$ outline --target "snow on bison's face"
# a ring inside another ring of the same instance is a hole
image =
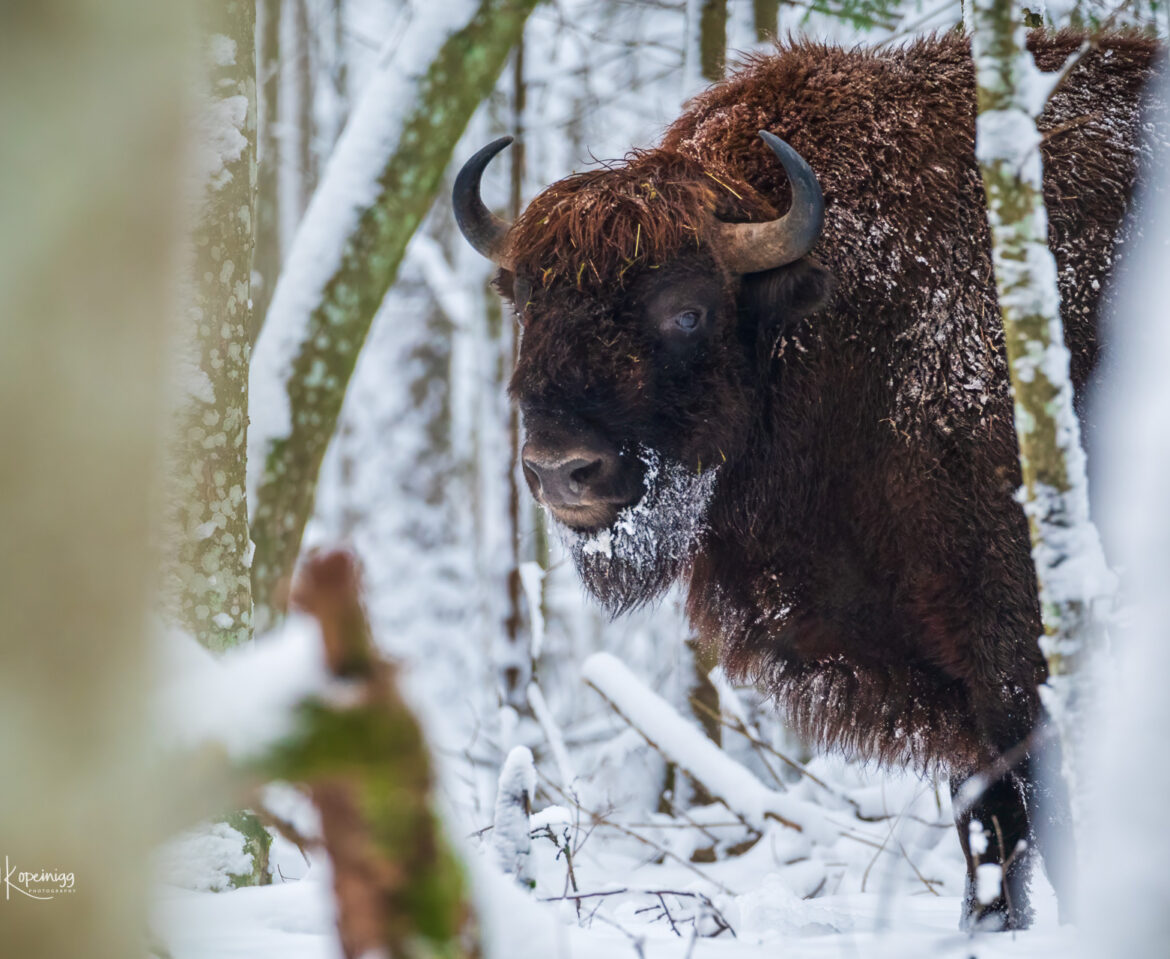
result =
[[[828,291],[827,274],[804,255],[820,230],[819,188],[804,162],[780,141],[785,153],[775,147],[794,184],[811,180],[813,224],[793,224],[791,215],[763,224],[711,224],[691,233],[689,248],[662,259],[629,260],[612,272],[613,256],[583,254],[577,271],[542,267],[542,257],[516,257],[499,251],[517,247],[515,233],[534,230],[529,213],[513,229],[487,212],[478,196],[478,181],[487,160],[507,143],[499,140],[469,160],[456,184],[455,205],[461,228],[471,243],[502,266],[495,285],[512,303],[521,327],[519,352],[510,390],[523,416],[525,439],[520,455],[527,486],[555,522],[588,589],[614,614],[656,598],[683,572],[701,541],[708,506],[717,489],[720,470],[747,450],[760,404],[761,376],[779,323],[817,307]],[[608,223],[604,235],[630,233],[638,250],[640,223]],[[556,185],[534,200],[529,212],[566,195]],[[720,228],[747,228],[757,231],[745,238]],[[770,248],[772,265],[760,261],[761,247]],[[592,269],[592,282],[581,282],[584,269]],[[590,203],[600,189],[590,182]],[[604,190],[608,171],[597,178]],[[549,220],[539,216],[535,229]]]

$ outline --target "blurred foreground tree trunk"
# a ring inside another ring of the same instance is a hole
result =
[[[198,176],[191,270],[186,308],[178,335],[185,392],[178,398],[167,506],[172,564],[168,567],[167,604],[172,618],[203,645],[217,652],[252,638],[251,556],[245,484],[251,282],[256,204],[256,141],[255,8],[252,0],[216,0],[199,5],[204,78],[197,102]]]
[[[284,739],[260,765],[270,776],[305,783],[320,815],[323,840],[330,857],[339,934],[346,959],[375,956],[409,959],[462,959],[479,955],[478,935],[463,870],[432,808],[434,785],[428,748],[420,728],[397,688],[397,669],[377,655],[361,601],[357,571],[351,556],[338,552],[310,557],[297,581],[293,603],[319,620],[329,676],[345,689],[345,694],[301,703],[296,733]]]
[[[978,81],[977,155],[987,197],[993,244],[994,269],[1015,401],[1015,418],[1023,481],[1022,500],[1030,529],[1044,629],[1040,640],[1051,675],[1043,694],[1064,743],[1066,769],[1075,798],[1077,759],[1081,744],[1081,710],[1093,677],[1084,664],[1105,640],[1100,608],[1113,586],[1089,512],[1085,456],[1081,443],[1061,318],[1056,263],[1048,245],[1047,217],[1042,192],[1041,136],[1035,124],[1056,79],[1040,73],[1026,49],[1022,13],[1012,0],[970,0],[972,6],[972,42]]]
[[[173,308],[183,87],[182,5],[144,0],[90,0],[86,2],[0,4],[0,332],[0,524],[5,548],[0,553],[0,810],[9,880],[0,921],[0,955],[34,959],[124,959],[145,954],[147,844],[165,792],[147,773],[148,610],[154,573],[150,525],[159,455],[158,418],[163,386],[164,318]],[[20,871],[72,873],[70,888],[39,892],[53,901],[33,901]]]
[[[252,372],[253,468],[257,483],[252,531],[257,546],[252,578],[258,626],[262,628],[280,615],[307,518],[311,512],[320,464],[335,428],[345,391],[370,323],[394,279],[409,240],[433,200],[455,145],[481,99],[492,87],[537,0],[459,0],[418,15],[399,44],[397,56],[379,70],[350,119],[290,251],[258,343]]]

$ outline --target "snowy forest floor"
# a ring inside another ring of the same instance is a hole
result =
[[[726,957],[864,957],[1069,955],[1076,951],[1076,931],[1057,924],[1054,896],[1039,867],[1033,879],[1034,928],[1024,933],[970,935],[958,930],[964,867],[952,821],[947,786],[904,773],[871,770],[830,757],[815,758],[804,767],[812,775],[784,783],[785,798],[824,814],[814,838],[772,821],[753,845],[746,829],[724,806],[675,803],[672,815],[654,812],[652,784],[666,768],[660,756],[616,716],[603,712],[573,732],[592,744],[574,756],[591,775],[577,778],[566,796],[543,764],[531,824],[533,889],[529,892],[499,871],[487,795],[496,770],[477,756],[476,747],[438,748],[445,821],[464,851],[490,956],[562,959],[694,959]],[[187,888],[165,881],[157,886],[152,929],[172,959],[333,959],[338,958],[328,858],[277,836],[272,849],[273,885],[220,891],[194,891],[222,866],[216,860],[217,840],[203,829],[172,840],[160,855],[163,875]],[[293,788],[270,786],[264,802],[308,837],[316,831],[314,808]],[[539,747],[536,723],[521,720],[512,737]]]
[[[747,853],[712,863],[675,862],[611,826],[575,822],[562,807],[535,813],[536,835],[544,822],[576,844],[572,867],[582,900],[557,899],[571,893],[563,856],[547,837],[534,841],[537,886],[530,894],[499,874],[488,860],[491,848],[482,835],[465,842],[485,934],[493,955],[583,959],[717,957],[864,957],[1070,955],[1076,951],[1076,929],[1058,925],[1052,892],[1039,870],[1032,884],[1037,922],[1029,932],[971,935],[958,931],[963,866],[945,798],[937,803],[934,786],[909,776],[862,773],[839,762],[817,761],[811,766],[832,785],[842,787],[868,817],[895,814],[870,823],[841,811],[828,817],[842,829],[837,843],[811,846],[790,830],[776,823]],[[225,892],[197,892],[164,885],[158,890],[153,925],[174,959],[331,959],[337,957],[328,862],[310,852],[310,865],[293,844],[278,838],[273,848],[274,884]],[[628,818],[630,830],[669,849],[670,832],[685,832],[691,844],[700,830],[677,830],[665,816],[651,816],[639,823]],[[712,824],[730,819],[711,810]]]
[[[755,893],[743,896],[762,919],[766,913],[805,927],[796,933],[740,932],[737,937],[703,938],[692,944],[689,931],[677,937],[667,925],[630,917],[621,931],[596,918],[591,927],[579,927],[570,910],[538,910],[515,901],[504,915],[489,917],[488,933],[505,955],[540,955],[555,959],[616,959],[622,955],[647,959],[768,959],[782,954],[793,959],[864,956],[868,959],[923,957],[967,957],[1062,956],[1076,953],[1076,933],[1072,927],[1058,927],[1045,902],[1039,903],[1041,915],[1035,927],[1024,933],[965,935],[955,929],[960,899],[954,895],[886,900],[873,893],[825,897],[814,904],[774,896],[768,903],[768,886]],[[156,920],[169,928],[168,945],[174,959],[332,959],[341,954],[335,943],[328,888],[322,876],[314,874],[302,880],[217,894],[172,890],[164,893],[156,906]],[[629,877],[652,885],[673,879],[678,873],[646,866]],[[850,922],[853,928],[843,931],[824,925],[825,915]],[[898,914],[896,922],[885,923],[886,906]]]

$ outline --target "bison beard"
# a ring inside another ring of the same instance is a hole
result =
[[[489,216],[478,194],[479,173],[504,140],[479,151],[456,180],[456,208],[465,237],[503,268],[496,282],[526,323],[511,390],[522,406],[587,424],[572,446],[546,451],[548,467],[580,465],[579,482],[616,447],[670,450],[671,458],[651,457],[646,496],[601,534],[563,534],[586,586],[614,615],[649,601],[678,578],[686,582],[689,619],[732,677],[755,679],[774,694],[791,724],[816,744],[873,760],[948,771],[969,880],[963,922],[989,929],[1026,927],[1029,856],[1016,848],[1039,849],[1067,917],[1072,844],[1058,743],[1047,738],[1038,689],[1048,673],[1036,640],[1042,629],[1026,519],[1013,496],[1021,481],[1002,325],[995,293],[985,198],[975,158],[975,76],[967,39],[952,33],[876,50],[790,43],[695,98],[655,149],[632,151],[624,161],[571,176],[538,194],[512,226]],[[1161,52],[1150,39],[1125,33],[1098,37],[1052,95],[1040,119],[1050,245],[1057,260],[1062,314],[1079,404],[1097,359],[1099,298],[1123,254],[1123,227],[1143,145],[1142,90]],[[1040,70],[1056,72],[1081,45],[1080,35],[1037,32],[1028,39]],[[1002,864],[1005,888],[989,903],[975,895],[978,867]],[[782,136],[812,172],[799,171],[760,129]],[[748,255],[788,246],[817,227],[809,246],[773,259]],[[996,838],[982,850],[970,841],[974,823]],[[718,477],[679,464],[720,462]],[[805,211],[794,229],[776,228],[795,211]],[[1150,123],[1147,133],[1168,141],[1170,130]]]
[[[706,510],[715,488],[717,469],[697,473],[644,447],[637,454],[645,466],[643,495],[637,503],[622,509],[612,526],[591,532],[580,532],[555,523],[583,583],[613,618],[654,600],[684,573],[700,544],[705,528]]]

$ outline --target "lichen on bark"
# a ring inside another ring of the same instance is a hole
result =
[[[251,553],[245,486],[250,306],[256,176],[256,106],[253,4],[242,0],[222,0],[201,5],[203,87],[197,100],[201,168],[196,170],[194,226],[185,309],[178,334],[184,392],[177,400],[170,447],[169,527],[167,577],[168,610],[174,619],[208,648],[220,651],[252,638]]]

